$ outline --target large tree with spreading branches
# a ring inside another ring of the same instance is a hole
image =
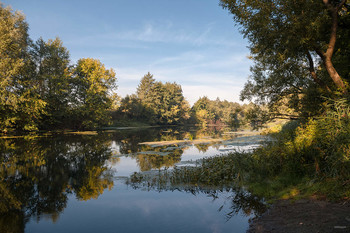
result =
[[[313,106],[316,99],[322,96],[348,95],[349,89],[348,83],[350,78],[350,48],[349,31],[350,25],[349,0],[297,0],[221,0],[221,5],[232,13],[235,22],[240,26],[240,30],[250,43],[251,57],[254,61],[254,65],[251,69],[252,74],[241,94],[241,99],[254,99],[260,102],[275,105],[289,99],[289,106],[300,112],[301,105],[305,108],[306,102]]]

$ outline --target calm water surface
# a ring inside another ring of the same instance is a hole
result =
[[[245,232],[248,227],[248,219],[259,210],[261,203],[244,191],[223,190],[173,187],[168,189],[138,188],[126,184],[127,177],[136,172],[150,172],[175,166],[191,166],[198,159],[235,150],[246,150],[256,147],[262,139],[258,136],[238,138],[227,130],[211,128],[204,130],[171,128],[167,129],[155,128],[140,130],[123,130],[99,133],[95,135],[59,135],[47,137],[29,138],[0,139],[1,178],[0,185],[0,232],[31,232],[35,233],[46,232],[151,232],[237,232]],[[184,140],[180,143],[166,145],[154,144],[150,145],[140,144],[141,142]],[[211,142],[211,138],[223,138],[221,142]]]

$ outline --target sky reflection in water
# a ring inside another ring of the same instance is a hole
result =
[[[227,210],[217,211],[229,195],[229,193],[222,193],[219,199],[212,201],[212,198],[208,197],[204,194],[193,195],[188,193],[178,191],[170,192],[163,192],[134,190],[121,183],[117,182],[113,190],[106,192],[96,200],[92,200],[85,202],[80,202],[71,199],[63,213],[57,222],[53,224],[51,220],[45,220],[38,223],[31,221],[27,226],[27,232],[131,232],[233,232],[245,232],[248,225],[247,219],[242,215],[237,215],[226,223],[225,212]]]
[[[134,188],[125,184],[125,178],[136,171],[145,171],[186,164],[197,159],[218,154],[230,148],[236,148],[237,144],[223,145],[212,143],[194,145],[188,144],[180,146],[157,146],[139,145],[140,142],[148,141],[181,140],[191,135],[193,139],[213,137],[224,137],[227,143],[232,138],[222,134],[222,131],[214,129],[203,131],[190,131],[174,128],[169,130],[149,129],[140,131],[128,130],[100,134],[96,135],[60,136],[32,139],[0,139],[1,158],[0,209],[0,232],[156,232],[246,232],[251,204],[236,204],[247,197],[243,192],[238,199],[232,191],[201,190],[191,191],[180,188],[176,190],[163,190]],[[254,144],[254,141],[245,144]]]

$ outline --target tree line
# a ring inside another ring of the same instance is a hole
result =
[[[219,98],[212,100],[205,96],[201,97],[191,107],[183,95],[181,85],[174,83],[156,81],[152,74],[148,72],[141,80],[138,86],[136,93],[120,99],[117,109],[112,113],[114,121],[120,121],[124,122],[133,121],[154,125],[162,125],[195,124],[202,126],[215,125],[224,125],[237,128],[250,123],[249,121],[256,107],[253,103],[242,105],[238,103],[225,100],[221,101]]]
[[[117,79],[114,71],[105,67],[99,60],[91,58],[81,58],[75,64],[71,63],[69,51],[63,46],[63,42],[58,38],[46,40],[40,38],[34,42],[28,35],[28,25],[23,14],[14,11],[10,8],[0,5],[0,127],[0,132],[5,133],[23,131],[54,130],[72,129],[77,130],[95,129],[102,126],[118,125],[132,121],[153,125],[196,124],[204,125],[213,124],[225,124],[237,127],[243,120],[247,108],[236,103],[217,100],[213,101],[205,97],[200,98],[192,108],[183,95],[181,86],[176,83],[163,83],[154,79],[152,74],[148,73],[141,79],[136,94],[128,95],[121,99],[115,92]]]

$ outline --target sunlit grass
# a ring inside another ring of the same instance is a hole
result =
[[[195,167],[176,167],[172,170],[160,172],[158,177],[149,177],[136,173],[131,178],[131,182],[141,183],[146,181],[150,186],[162,183],[174,185],[212,186],[223,187],[242,187],[254,195],[263,197],[270,201],[278,199],[323,198],[341,200],[350,199],[350,109],[345,101],[340,101],[329,107],[323,116],[302,123],[298,122],[291,122],[284,124],[280,131],[274,134],[275,140],[272,140],[265,145],[249,153],[234,152],[225,155],[202,159]]]

